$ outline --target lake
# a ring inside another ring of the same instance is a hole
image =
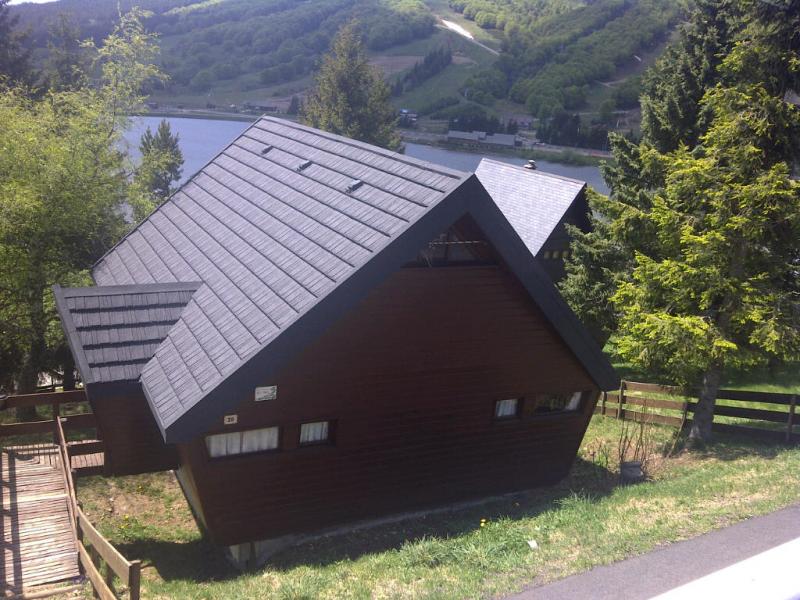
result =
[[[172,132],[178,134],[184,159],[183,176],[184,181],[199,170],[221,150],[249,126],[249,122],[169,117]],[[475,170],[484,156],[510,164],[521,165],[525,163],[525,159],[513,156],[476,153],[457,151],[419,144],[407,143],[405,153],[409,156],[439,164],[454,169],[470,172]],[[603,180],[597,167],[591,166],[571,166],[537,159],[539,170],[588,182],[593,187],[603,193],[608,193],[608,189]],[[136,117],[132,128],[126,133],[125,138],[133,155],[138,157],[138,145],[140,137],[148,126],[155,131],[162,117]]]

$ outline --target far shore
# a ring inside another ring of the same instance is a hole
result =
[[[511,148],[496,147],[491,149],[491,153],[515,156],[526,159],[536,159],[574,166],[597,166],[611,158],[610,153],[588,148],[572,148],[540,145],[535,147],[530,146]],[[263,115],[252,113],[237,113],[211,110],[189,109],[161,110],[155,109],[133,113],[132,116],[142,117],[184,118],[191,119],[248,122],[253,122]],[[481,155],[487,152],[487,148],[473,148],[466,145],[456,145],[448,143],[445,135],[425,133],[406,129],[397,129],[403,141],[451,150]],[[297,119],[289,115],[279,114],[280,118],[292,120]]]

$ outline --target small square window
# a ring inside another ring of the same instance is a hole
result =
[[[508,399],[500,400],[495,403],[495,419],[505,419],[517,417],[519,413],[519,399],[513,398],[515,399]]]
[[[318,422],[302,423],[300,430],[300,438],[299,442],[301,445],[316,444],[327,442],[329,439],[329,421],[322,421]]]
[[[549,250],[545,250],[543,254],[543,259],[545,260],[549,260],[551,257],[551,251]]]

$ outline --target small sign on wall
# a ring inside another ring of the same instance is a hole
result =
[[[232,415],[225,415],[223,421],[225,426],[226,425],[233,425],[238,423],[238,417],[237,413]]]
[[[255,401],[258,402],[273,400],[277,399],[277,386],[255,387]]]

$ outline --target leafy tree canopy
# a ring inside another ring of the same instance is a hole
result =
[[[92,58],[90,73],[95,84],[68,90],[56,88],[33,97],[24,86],[6,86],[0,90],[0,355],[15,357],[12,361],[0,363],[0,384],[22,393],[34,390],[40,373],[58,368],[55,360],[64,341],[55,317],[50,287],[55,283],[76,284],[87,278],[86,270],[122,234],[127,226],[123,218],[124,204],[130,200],[126,158],[118,146],[130,112],[142,104],[141,88],[160,74],[153,63],[156,51],[152,36],[141,27],[141,11],[123,15],[117,27],[99,48],[90,42],[85,46]]]

